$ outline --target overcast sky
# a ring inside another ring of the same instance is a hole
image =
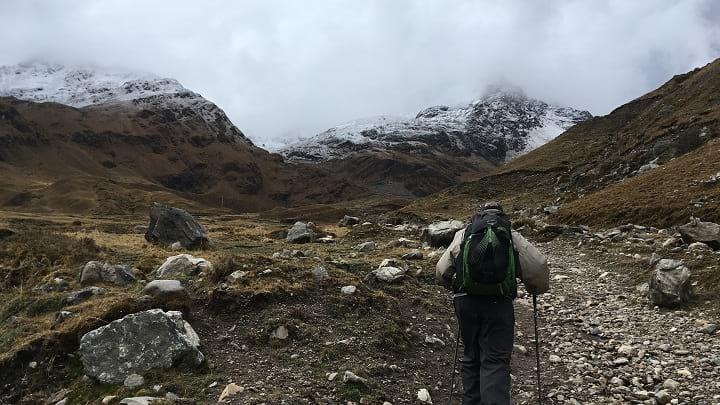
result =
[[[380,0],[128,1],[57,1],[0,0],[0,64],[13,64],[33,59],[72,64],[94,64],[143,70],[174,78],[220,105],[240,129],[258,142],[315,133],[352,119],[381,114],[412,114],[429,105],[464,103],[480,96],[488,84],[503,81],[519,85],[531,96],[601,114],[660,85],[673,75],[701,66],[720,56],[720,2],[713,0],[596,0],[492,1],[464,0]]]

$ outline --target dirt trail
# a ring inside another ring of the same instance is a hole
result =
[[[417,284],[417,295],[410,297],[386,287],[374,286],[398,298],[397,307],[376,309],[372,300],[340,296],[335,287],[320,288],[316,293],[274,305],[270,303],[248,306],[220,314],[215,311],[197,313],[195,325],[203,340],[213,368],[224,376],[218,385],[207,390],[208,399],[217,397],[227,381],[232,381],[246,388],[232,403],[344,403],[348,401],[401,404],[414,403],[418,389],[426,388],[432,393],[434,403],[446,403],[456,325],[448,292],[432,284],[431,267],[423,263],[424,276],[405,281]],[[704,317],[703,312],[665,311],[651,307],[621,273],[623,268],[612,267],[600,256],[583,253],[573,247],[577,241],[557,240],[538,245],[548,255],[552,268],[552,292],[539,298],[542,343],[543,391],[547,403],[655,403],[654,399],[676,403],[710,404],[720,402],[720,352],[716,338],[702,333],[695,319]],[[517,404],[536,403],[535,370],[531,298],[527,297],[516,300],[516,348],[513,355],[514,399]],[[268,334],[284,314],[291,314],[290,339],[282,342],[260,337]],[[341,383],[345,369],[368,379],[368,385]],[[405,321],[403,330],[394,330],[391,321],[384,325],[377,311],[385,311],[388,319],[396,317]],[[334,380],[328,381],[328,373],[338,373]],[[270,319],[269,323],[258,323],[257,319]]]

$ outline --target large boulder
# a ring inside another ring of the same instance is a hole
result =
[[[204,258],[200,258],[187,254],[182,254],[168,257],[165,262],[156,270],[156,276],[163,278],[183,277],[194,276],[204,271],[208,271],[212,269],[212,264]]]
[[[712,222],[703,222],[696,218],[691,218],[691,221],[687,224],[678,227],[679,232],[686,243],[701,242],[716,250],[720,248],[720,225]]]
[[[314,241],[317,235],[316,234],[310,225],[303,222],[298,221],[289,229],[287,233],[286,240],[291,243],[305,243]]]
[[[692,288],[690,280],[691,273],[681,260],[667,259],[662,259],[657,263],[649,284],[649,299],[655,305],[666,307],[674,307],[688,301],[692,294]]]
[[[421,239],[423,242],[427,242],[431,247],[447,247],[451,244],[455,234],[459,230],[465,228],[465,224],[463,222],[456,220],[450,220],[446,221],[442,221],[433,223],[423,229]]]
[[[155,203],[150,210],[150,222],[147,230],[145,234],[145,239],[150,243],[169,246],[176,242],[180,243],[183,248],[190,249],[201,248],[205,247],[209,244],[209,240],[207,230],[200,224],[188,213],[181,209],[170,207]]]
[[[159,309],[153,309],[126,316],[85,334],[80,341],[79,354],[87,375],[102,382],[120,384],[131,374],[142,374],[153,369],[166,369],[177,367],[189,369],[196,368],[204,362],[204,357],[199,348],[199,338],[191,326],[182,317],[182,313],[175,311],[165,312]]]
[[[114,265],[106,263],[102,263],[97,261],[90,261],[82,268],[80,276],[80,283],[84,285],[100,283],[106,283],[120,285],[127,285],[137,281],[135,274],[130,266],[118,265]]]

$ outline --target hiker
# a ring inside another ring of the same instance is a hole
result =
[[[461,361],[464,405],[489,404],[502,405],[511,404],[511,388],[510,363],[514,337],[514,315],[513,300],[517,295],[517,278],[521,279],[529,293],[535,295],[549,291],[549,272],[546,258],[520,234],[512,229],[510,220],[498,202],[485,203],[465,229],[457,231],[451,244],[441,257],[436,266],[436,277],[439,283],[454,292],[454,305],[465,353]]]

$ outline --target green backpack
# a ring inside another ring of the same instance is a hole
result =
[[[499,296],[513,298],[517,297],[517,283],[516,278],[519,272],[519,258],[512,241],[512,226],[509,217],[500,210],[491,209],[482,212],[474,216],[470,225],[466,228],[460,252],[456,260],[456,272],[453,284],[455,292],[463,292],[470,295]]]

